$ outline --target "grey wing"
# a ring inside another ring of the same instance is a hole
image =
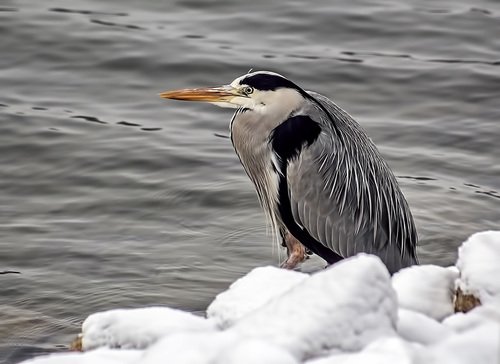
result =
[[[302,152],[298,159],[289,163],[287,171],[288,190],[293,216],[296,223],[307,230],[311,236],[336,253],[343,257],[348,257],[362,251],[368,252],[366,247],[358,246],[354,238],[354,222],[350,215],[341,213],[338,205],[335,200],[330,197],[324,182],[316,159],[309,149]]]
[[[363,252],[378,255],[391,272],[416,263],[415,247],[417,237],[411,214],[394,176],[374,145],[358,124],[348,115],[329,100],[320,95],[314,94],[316,100],[320,102],[330,115],[313,105],[307,111],[309,116],[322,125],[322,131],[314,143],[304,148],[297,159],[289,162],[287,170],[288,190],[294,220],[319,242],[343,257],[348,257]],[[332,115],[336,118],[334,127],[331,119]]]

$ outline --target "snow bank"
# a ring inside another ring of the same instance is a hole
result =
[[[343,261],[327,269],[310,275],[269,267],[257,268],[231,285],[227,291],[218,295],[207,311],[208,319],[165,307],[106,311],[89,316],[82,326],[82,348],[88,350],[104,346],[118,349],[103,348],[82,353],[55,354],[23,362],[27,364],[179,364],[369,364],[500,364],[500,232],[485,232],[472,235],[461,247],[457,267],[445,268],[427,265],[404,269],[391,278],[379,258],[363,254]],[[453,287],[480,298],[481,304],[466,313],[453,313]]]
[[[456,286],[465,294],[470,294],[478,298],[483,303],[500,298],[500,279],[499,275],[500,257],[500,231],[486,231],[474,234],[459,248],[459,257],[457,262],[457,266],[460,272],[460,276]]]
[[[392,288],[389,273],[378,257],[361,254],[355,257],[344,260],[327,269],[313,275],[270,302],[239,320],[231,329],[246,337],[257,338],[285,348],[297,358],[302,359],[314,356],[323,351],[331,349],[351,351],[360,349],[373,340],[381,336],[390,336],[395,334],[397,311],[396,295]]]
[[[215,320],[220,328],[226,328],[233,325],[239,319],[250,312],[262,306],[273,298],[277,297],[281,295],[292,287],[305,280],[310,275],[294,271],[268,266],[253,269],[250,273],[239,279],[232,284],[227,291],[221,292],[207,308],[207,317]]]
[[[185,332],[214,331],[216,327],[214,322],[187,312],[166,307],[149,307],[136,309],[119,309],[102,312],[90,315],[84,322],[82,326],[82,350],[88,350],[104,346],[113,348],[136,349],[145,348],[163,337],[174,333]]]
[[[430,265],[422,265],[406,268],[394,274],[392,281],[393,286],[397,293],[400,308],[416,311],[433,318],[437,320],[441,320],[454,313],[454,308],[453,301],[455,282],[458,276],[458,270],[454,267],[446,268]]]

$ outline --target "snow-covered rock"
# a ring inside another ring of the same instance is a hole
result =
[[[82,325],[82,345],[83,351],[105,346],[113,348],[136,349],[145,348],[167,335],[184,332],[215,331],[216,327],[214,322],[187,312],[166,307],[149,307],[134,309],[119,309],[96,313],[89,316]]]
[[[24,361],[23,364],[136,364],[142,355],[142,351],[138,350],[120,350],[104,348],[99,349],[84,353],[59,353],[42,356],[31,360]]]
[[[310,275],[294,271],[276,268],[271,266],[256,268],[243,277],[237,280],[225,291],[219,294],[211,304],[207,308],[207,317],[214,319],[221,328],[226,328],[233,325],[236,321],[253,310],[262,306],[270,300],[281,295],[292,287],[305,280]]]
[[[400,308],[398,311],[398,316],[397,331],[401,338],[407,341],[427,345],[434,344],[449,337],[449,336],[453,334],[453,330],[449,327],[419,312]]]
[[[208,308],[208,319],[182,311],[164,307],[106,311],[89,316],[82,326],[81,347],[87,352],[54,354],[23,362],[29,364],[196,364],[399,364],[500,364],[500,246],[500,232],[484,232],[472,235],[461,247],[457,267],[445,268],[427,265],[407,268],[395,274],[392,279],[379,258],[363,254],[350,258],[312,275],[266,267],[255,269],[218,296]],[[478,297],[479,306],[468,305],[464,312],[454,313],[452,299],[454,287],[466,297]]]
[[[478,298],[483,304],[489,301],[498,300],[500,297],[500,280],[499,276],[500,270],[500,231],[486,231],[473,234],[467,241],[465,241],[459,249],[459,257],[456,265],[461,273],[457,282],[457,287],[465,294],[469,294]]]
[[[392,282],[393,286],[397,293],[400,308],[416,311],[428,316],[437,320],[441,320],[454,313],[453,296],[454,294],[455,282],[458,276],[458,270],[454,267],[445,268],[432,265],[420,265],[403,269],[393,275]]]
[[[390,276],[384,264],[375,256],[361,254],[340,262],[327,269],[315,274],[241,319],[230,329],[248,338],[257,338],[286,349],[299,360],[317,355],[326,350],[335,349],[348,351],[359,350],[372,341],[382,336],[394,336],[397,318],[397,299],[391,284]]]
[[[487,304],[479,306],[466,313],[459,312],[447,318],[443,322],[443,324],[457,332],[464,332],[466,331],[487,323],[497,323],[500,327],[500,300],[496,301],[490,302]]]

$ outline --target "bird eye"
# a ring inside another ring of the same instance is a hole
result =
[[[253,93],[254,89],[252,87],[248,86],[247,86],[243,88],[243,92],[245,95],[249,95]]]

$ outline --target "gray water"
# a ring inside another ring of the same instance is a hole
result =
[[[0,362],[15,362],[42,352],[65,350],[87,314],[108,308],[167,305],[201,313],[214,296],[253,267],[279,263],[278,252],[268,234],[254,191],[228,141],[215,135],[227,135],[231,112],[211,106],[160,100],[158,93],[167,89],[224,84],[253,68],[279,71],[305,88],[326,94],[355,117],[367,130],[395,172],[412,209],[420,237],[419,253],[423,263],[453,264],[459,244],[474,231],[499,228],[500,215],[500,5],[495,1],[328,0],[312,1],[222,1],[2,0],[0,4],[0,270],[12,269],[22,274],[0,275]]]

